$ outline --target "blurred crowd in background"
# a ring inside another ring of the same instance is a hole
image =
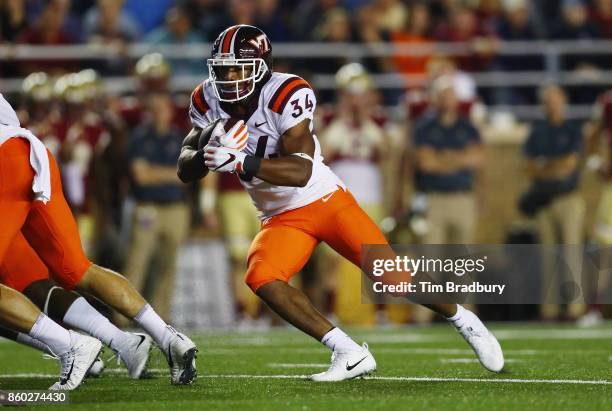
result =
[[[371,217],[380,224],[393,242],[478,243],[483,204],[492,203],[482,186],[487,165],[495,161],[485,143],[487,130],[486,106],[496,104],[540,104],[543,118],[528,125],[520,140],[519,163],[515,164],[528,182],[522,195],[503,206],[517,211],[534,229],[505,235],[498,242],[540,242],[546,244],[612,244],[612,185],[608,186],[609,171],[604,136],[612,137],[612,94],[599,85],[564,88],[552,82],[535,87],[478,88],[471,74],[486,71],[543,71],[546,65],[542,56],[498,55],[499,41],[612,39],[612,0],[470,0],[409,1],[393,0],[180,0],[0,0],[0,45],[31,44],[35,45],[112,44],[122,49],[133,43],[150,43],[152,52],[136,59],[121,53],[94,61],[34,59],[2,61],[0,78],[24,78],[19,92],[9,97],[17,105],[22,123],[42,139],[60,162],[66,196],[78,221],[84,245],[93,261],[121,271],[148,294],[161,316],[169,317],[178,250],[190,238],[220,238],[227,247],[238,320],[246,322],[269,321],[263,308],[242,282],[249,244],[259,227],[254,208],[234,175],[210,175],[199,184],[184,186],[176,176],[176,161],[183,136],[191,129],[188,117],[190,94],[171,89],[171,79],[184,75],[207,77],[205,61],[210,48],[203,48],[201,60],[166,58],[155,51],[155,46],[209,43],[227,26],[238,23],[253,24],[266,31],[273,45],[284,42],[313,42],[410,45],[426,48],[420,56],[367,57],[358,62],[343,56],[275,60],[274,70],[294,72],[308,79],[317,74],[333,74],[336,88],[321,89],[315,126],[326,161],[345,182]],[[321,248],[302,276],[302,286],[321,310],[347,323],[368,325],[383,321],[428,322],[430,314],[402,306],[376,307],[359,304],[359,272],[327,249]],[[543,305],[522,316],[549,320],[568,319],[591,323],[602,319],[601,307]],[[612,69],[611,53],[569,55],[561,61],[561,69],[587,75]],[[393,92],[378,90],[372,77],[380,72],[422,76],[422,83],[399,84]],[[600,171],[598,203],[588,203],[579,191],[583,169]],[[435,42],[468,43],[471,51],[455,58],[434,52]],[[112,94],[105,86],[106,78],[126,75],[133,80],[134,90]],[[569,104],[591,104],[593,115],[578,122],[566,111]],[[591,227],[587,221],[588,214],[598,214]]]

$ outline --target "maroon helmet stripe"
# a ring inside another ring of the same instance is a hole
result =
[[[201,83],[192,93],[191,98],[192,104],[196,109],[196,110],[202,114],[205,114],[209,109],[209,108],[204,98],[203,93],[203,87]]]
[[[231,48],[232,38],[238,28],[238,26],[234,26],[229,29],[225,36],[223,40],[222,51],[220,52],[225,53],[229,53],[231,52]]]

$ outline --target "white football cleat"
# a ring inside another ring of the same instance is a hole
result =
[[[71,344],[70,350],[64,354],[59,356],[61,367],[60,380],[48,389],[52,390],[74,390],[82,383],[88,371],[99,355],[102,349],[102,343],[98,340],[92,337],[82,335],[70,330]]]
[[[87,374],[87,378],[97,378],[101,376],[105,368],[105,363],[101,357],[102,356],[98,356],[90,368]]]
[[[466,309],[462,317],[462,324],[458,325],[452,322],[456,329],[463,337],[473,349],[482,365],[488,370],[492,372],[500,372],[504,366],[504,356],[500,345],[495,336],[491,333],[477,316],[472,312]]]
[[[141,379],[146,373],[151,351],[153,344],[151,337],[145,334],[139,333],[132,333],[133,339],[134,340],[131,346],[126,347],[122,347],[121,352],[118,354],[128,370],[129,377],[133,379]]]
[[[185,385],[193,383],[197,376],[196,365],[196,361],[198,349],[195,345],[188,337],[181,333],[175,332],[168,344],[163,350],[170,367],[171,375],[171,383],[174,385]]]
[[[370,352],[367,343],[363,343],[361,349],[345,351],[332,351],[332,363],[330,367],[327,371],[310,376],[309,380],[320,382],[330,382],[347,380],[366,375],[376,370],[376,362],[373,356]]]

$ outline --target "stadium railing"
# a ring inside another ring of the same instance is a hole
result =
[[[478,88],[519,87],[537,87],[543,83],[553,81],[563,86],[592,86],[605,87],[612,86],[612,70],[596,70],[587,74],[563,70],[563,58],[570,56],[609,56],[612,66],[612,40],[579,40],[575,41],[521,41],[513,42],[495,41],[493,56],[541,56],[544,69],[540,71],[486,71],[470,73]],[[171,59],[188,59],[203,60],[210,52],[211,43],[180,45],[155,45],[139,43],[131,45],[124,49],[110,45],[81,45],[47,46],[0,44],[0,61],[17,63],[35,60],[77,60],[81,62],[110,59],[135,59],[147,53],[158,52]],[[312,43],[275,43],[274,48],[274,57],[289,60],[298,60],[306,58],[334,58],[341,57],[355,61],[376,57],[436,55],[453,57],[476,55],[473,43],[437,43],[400,45],[391,43]],[[382,73],[371,76],[379,90],[401,90],[407,87],[423,85],[426,80],[425,76],[394,73]],[[129,77],[109,77],[104,80],[109,93],[117,93],[132,90],[136,83]],[[174,91],[188,91],[201,80],[202,76],[179,75],[173,77],[171,85]],[[514,105],[500,108],[513,112],[518,118],[528,119],[539,117],[539,111],[532,105]],[[314,73],[310,80],[317,89],[328,90],[335,88],[334,75]],[[20,92],[22,79],[18,78],[0,79],[0,89],[7,94]],[[590,112],[590,105],[572,105],[569,111],[570,116],[576,118],[587,118]],[[206,75],[205,66],[201,72]]]

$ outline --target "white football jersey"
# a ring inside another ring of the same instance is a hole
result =
[[[246,154],[268,159],[280,154],[279,140],[285,132],[306,119],[310,119],[310,128],[313,132],[313,116],[316,105],[316,100],[313,90],[306,81],[297,76],[283,73],[272,73],[268,81],[262,86],[257,107],[248,120],[245,120],[249,133],[248,144],[244,151]],[[283,212],[305,206],[336,190],[338,186],[345,188],[344,184],[324,163],[317,137],[313,134],[315,145],[311,178],[304,187],[277,186],[255,177],[240,180],[250,195],[263,220]],[[202,128],[217,119],[231,117],[221,107],[209,81],[204,81],[193,92],[191,97],[190,118],[194,127]]]

